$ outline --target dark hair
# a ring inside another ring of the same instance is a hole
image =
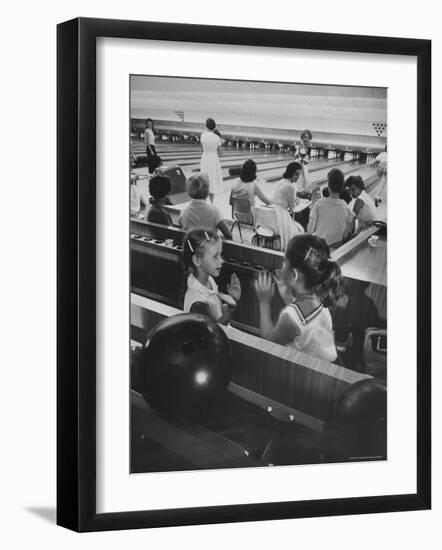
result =
[[[344,186],[344,173],[340,170],[335,168],[330,171],[327,175],[328,181],[328,186],[331,192],[339,193],[343,190]]]
[[[254,181],[256,178],[257,167],[256,162],[251,159],[247,159],[241,167],[240,178],[244,183],[248,183]]]
[[[147,118],[145,122],[146,126],[147,129],[147,125],[149,121],[151,122],[152,126],[152,131],[154,131],[154,123],[152,119],[151,118]]]
[[[302,170],[302,166],[300,163],[296,162],[290,162],[287,166],[284,173],[282,177],[285,179],[290,179],[294,174],[297,170]]]
[[[199,173],[189,177],[186,183],[188,195],[193,199],[206,199],[209,194],[209,181],[207,176],[203,173]]]
[[[353,200],[353,198],[351,194],[348,190],[346,186],[339,194],[339,198],[343,200],[348,204]],[[322,189],[322,196],[326,198],[330,197],[330,191],[327,186]]]
[[[217,135],[217,136],[221,138],[221,136],[220,132],[216,129],[212,131],[214,132],[213,133]]]
[[[149,191],[154,200],[158,200],[167,196],[171,189],[171,184],[170,180],[167,176],[161,175],[155,175],[150,179],[149,186]]]
[[[182,293],[182,299],[184,302],[184,297],[187,290],[187,278],[192,273],[196,275],[195,267],[192,258],[194,255],[201,256],[204,254],[204,250],[206,243],[210,242],[214,243],[219,241],[221,237],[212,229],[204,227],[199,227],[189,230],[184,236],[182,245],[183,247],[182,255],[183,267],[184,267]]]
[[[361,176],[350,176],[346,179],[345,184],[345,186],[349,188],[352,184],[361,190],[365,190],[365,186],[363,180]]]
[[[306,288],[314,292],[326,307],[332,307],[342,295],[343,291],[343,279],[339,265],[335,262],[330,260],[330,250],[325,240],[316,236],[309,234],[301,234],[292,237],[288,244],[285,255],[286,259],[292,268],[296,269],[303,275]]]
[[[206,121],[206,126],[208,129],[213,131],[216,127],[216,124],[214,119],[212,118],[207,118]]]
[[[305,129],[302,133],[300,137],[302,141],[303,139],[306,134],[309,135],[310,139],[311,140],[313,136],[312,135],[311,131],[307,129]]]

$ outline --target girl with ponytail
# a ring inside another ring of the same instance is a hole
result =
[[[183,257],[184,271],[183,294],[183,308],[185,312],[200,313],[209,316],[218,323],[227,324],[233,316],[241,295],[240,281],[235,273],[232,274],[230,282],[227,286],[227,294],[220,292],[215,280],[220,274],[223,263],[222,252],[222,240],[216,232],[208,228],[201,227],[192,229],[186,233],[183,242]]]
[[[337,357],[331,318],[328,308],[334,305],[342,293],[342,277],[339,265],[330,260],[329,247],[323,239],[309,234],[300,234],[290,240],[286,252],[280,278],[272,277],[269,273],[261,272],[255,284],[260,310],[261,336],[279,344],[291,346],[298,350],[318,358],[333,362]],[[271,316],[271,302],[274,292],[275,282],[286,306],[281,312],[278,320],[274,326]]]

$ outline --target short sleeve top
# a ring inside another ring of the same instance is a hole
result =
[[[377,218],[376,206],[373,200],[370,196],[366,191],[362,191],[358,198],[363,202],[363,206],[359,212],[357,216],[358,220],[363,223],[373,221]]]
[[[326,360],[331,362],[335,360],[337,356],[331,317],[329,310],[322,304],[307,316],[304,315],[296,302],[292,302],[284,308],[281,314],[287,317],[292,324],[296,327],[298,335],[289,344],[291,347],[317,358]]]
[[[215,230],[219,224],[223,219],[221,212],[216,206],[209,204],[204,199],[193,199],[187,207],[182,211],[179,222],[183,229],[188,230],[195,227],[207,227]]]
[[[297,183],[295,182],[291,182],[286,179],[282,179],[277,188],[275,192],[273,201],[275,205],[279,206],[286,209],[288,208],[293,209],[296,203]]]
[[[148,127],[145,131],[144,136],[144,140],[146,145],[154,145],[155,143],[155,137],[153,131],[149,128]]]
[[[255,181],[245,183],[239,178],[232,183],[231,193],[233,198],[238,199],[248,199],[252,206],[253,206],[255,202],[255,185],[256,185]]]
[[[338,244],[349,235],[352,229],[354,217],[353,212],[343,199],[326,197],[318,200],[314,205],[311,211],[308,231],[315,235],[324,239],[329,246]]]
[[[192,274],[190,274],[187,280],[187,288],[184,299],[184,311],[189,313],[193,303],[198,302],[206,303],[209,307],[212,317],[216,322],[222,315],[221,299],[219,297],[218,287],[214,279],[210,275],[208,280],[210,288],[205,286]]]

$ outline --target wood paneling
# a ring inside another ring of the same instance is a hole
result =
[[[266,398],[281,405],[287,414],[290,410],[302,413],[296,420],[312,429],[321,429],[324,422],[331,419],[336,401],[349,386],[356,382],[370,377],[307,355],[291,349],[242,332],[228,326],[223,327],[230,341],[234,365],[233,382],[239,386],[247,389],[262,397],[263,408],[269,403]],[[131,324],[146,334],[163,318],[180,313],[180,311],[132,293],[131,308]]]

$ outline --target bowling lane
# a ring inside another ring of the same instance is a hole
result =
[[[258,169],[258,177],[263,180],[279,180],[282,176],[284,170],[288,163],[294,161],[292,153],[264,152],[253,150],[244,150],[238,151],[234,150],[224,149],[220,161],[224,180],[236,179],[236,176],[230,176],[229,171],[230,168],[242,165],[245,160],[251,158],[257,163]],[[170,148],[164,144],[156,148],[165,165],[176,164],[180,166],[188,177],[194,172],[199,171],[200,167],[201,151],[200,147],[190,146],[183,144],[179,146],[172,146],[173,153],[169,154]],[[351,161],[328,160],[324,159],[318,159],[310,162],[309,167],[309,172],[315,172],[322,167],[328,169],[332,163],[337,167],[346,164],[350,164]],[[137,174],[143,174],[143,168],[134,170]],[[144,172],[147,173],[147,168],[144,168]]]
[[[155,146],[157,151],[164,161],[175,162],[181,165],[184,161],[191,165],[191,162],[186,162],[194,159],[198,164],[201,156],[201,145],[193,145],[191,146],[183,144],[179,146],[171,146],[159,144]],[[275,151],[264,151],[261,149],[239,149],[228,147],[222,147],[222,158],[234,161],[238,157],[248,156],[246,157],[260,158],[276,156],[279,157],[285,154]],[[143,143],[135,144],[131,143],[131,151],[135,154],[145,154],[145,147]],[[284,155],[290,155],[288,152]]]
[[[226,163],[222,157],[220,160],[223,173],[223,179],[228,181],[229,180],[234,179],[238,176],[230,176],[228,169],[243,164],[246,160],[251,158],[256,162],[258,177],[265,179],[269,179],[271,176],[279,179],[282,175],[287,165],[295,160],[293,155],[286,154],[282,154],[274,158],[263,157],[262,160],[258,157],[247,155],[240,158],[233,163]],[[330,163],[341,164],[341,162],[334,160],[330,161],[322,159],[309,162],[310,171],[314,171],[320,167],[330,165]],[[187,170],[198,171],[200,168],[199,162],[195,167],[186,167]],[[275,176],[274,170],[277,170],[277,176]]]
[[[286,165],[293,160],[293,153],[285,153],[256,150],[223,148],[220,160],[224,178],[229,179],[235,177],[229,175],[228,169],[230,168],[242,165],[245,160],[251,158],[259,165],[266,165],[265,169],[277,168],[283,171]],[[200,170],[201,150],[200,146],[188,146],[183,144],[178,147],[174,146],[170,147],[163,145],[156,146],[157,152],[161,157],[165,165],[172,164],[177,164],[189,175],[194,172]],[[136,152],[140,154],[144,154],[144,144],[139,144],[136,148],[132,147],[132,151]],[[310,166],[312,166],[319,162],[325,163],[329,161],[322,159],[311,161]]]
[[[293,158],[293,154],[274,152],[265,152],[258,150],[241,150],[223,149],[220,160],[224,176],[229,177],[228,169],[232,167],[240,165],[249,158],[253,158],[258,163],[276,163],[281,162],[282,164],[290,162]],[[199,146],[191,149],[187,146],[183,145],[182,147],[170,149],[166,147],[156,146],[157,152],[161,157],[165,165],[179,165],[188,175],[200,169],[201,153],[201,149]],[[132,152],[140,154],[145,154],[144,145],[140,145],[136,150],[132,147]]]
[[[228,168],[240,165],[246,160],[251,158],[257,162],[268,163],[281,161],[289,163],[294,156],[288,153],[268,152],[267,153],[252,151],[245,151],[237,152],[224,150],[220,158],[221,165],[225,170],[225,175],[228,175]],[[156,150],[165,164],[177,164],[191,173],[200,169],[201,153],[201,149],[194,152],[180,152],[166,153]]]

